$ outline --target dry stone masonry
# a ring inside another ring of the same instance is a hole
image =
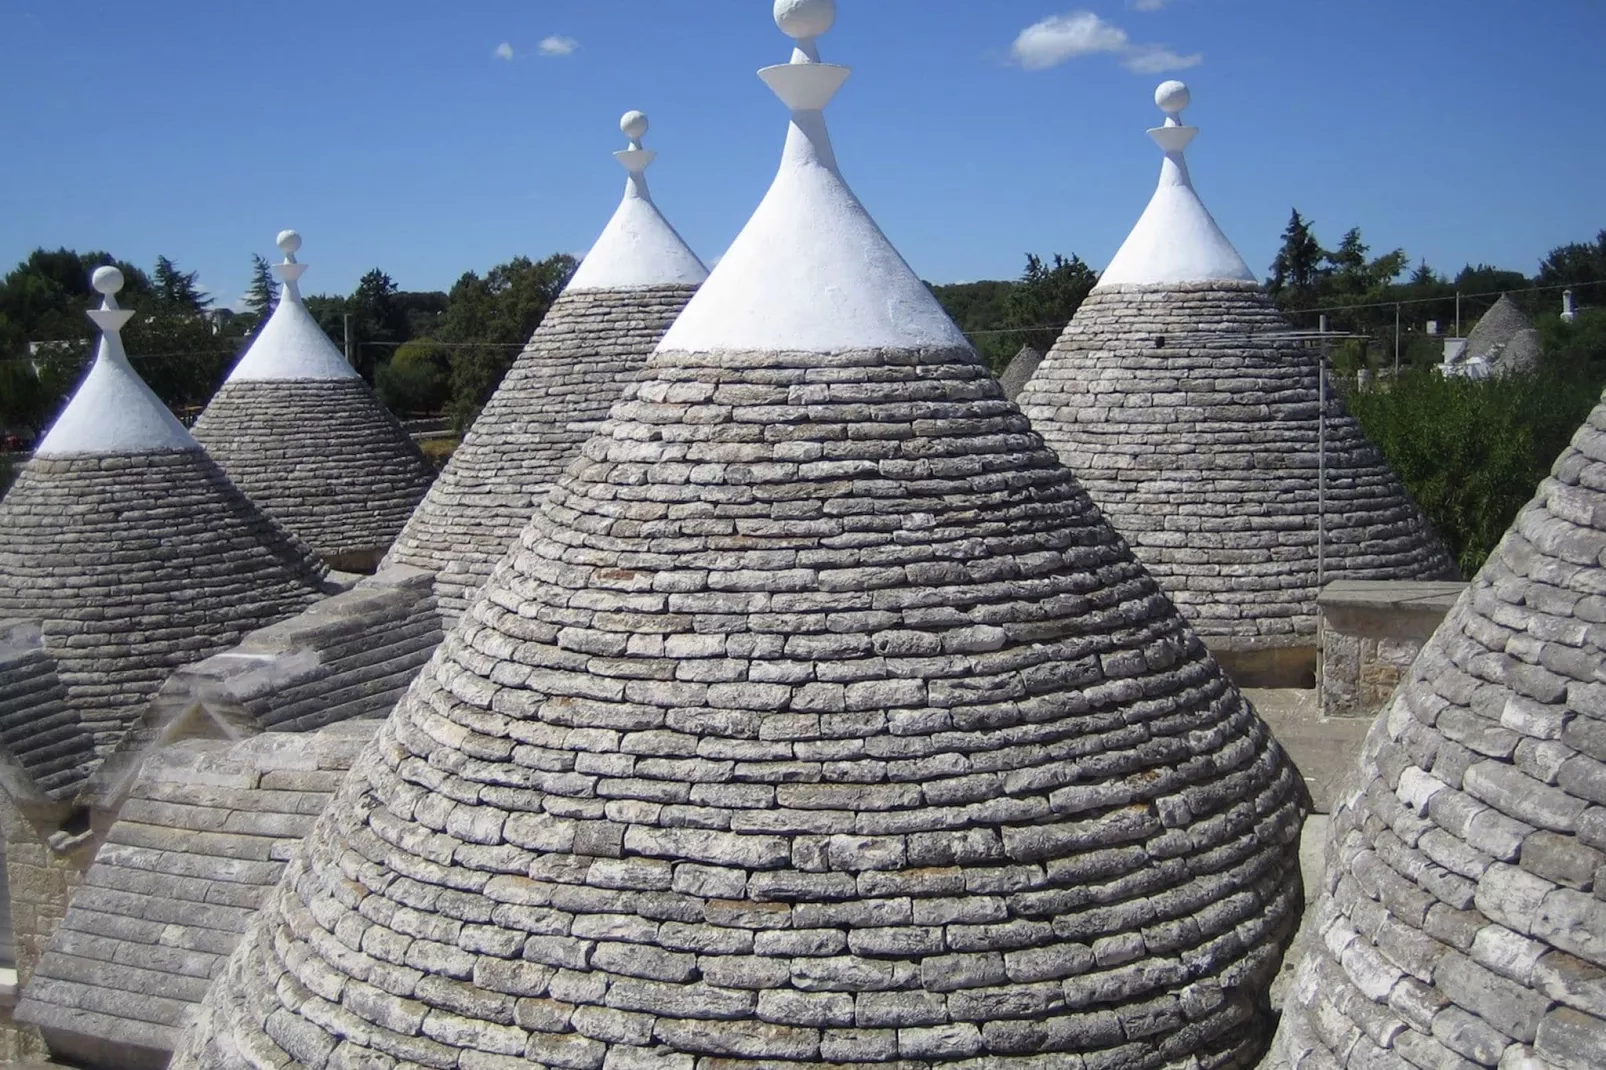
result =
[[[614,155],[629,175],[618,209],[477,420],[385,560],[385,565],[404,564],[436,572],[438,602],[446,619],[455,621],[517,538],[539,502],[556,481],[707,276],[706,269],[655,206],[645,176],[656,155],[641,144],[649,126],[647,116],[635,111],[624,114],[619,126],[630,146]]]
[[[1321,940],[1301,966],[1282,1033],[1284,1053],[1298,1070],[1383,1066],[1591,1070],[1606,1064],[1606,566],[1606,408],[1598,407],[1418,660],[1393,703],[1374,725],[1353,791],[1332,817],[1328,877],[1316,916]]]
[[[1010,362],[1000,377],[1000,383],[1006,398],[1013,402],[1018,400],[1019,396],[1038,369],[1045,355],[1028,345],[1022,348]]]
[[[305,542],[332,567],[350,571],[372,571],[426,493],[435,472],[412,439],[339,354],[303,306],[296,283],[305,267],[294,260],[300,237],[288,231],[279,236],[287,260],[276,268],[285,280],[282,297],[262,333],[196,422],[194,435],[257,506]]]
[[[293,847],[309,829],[354,758],[378,727],[373,721],[336,725],[315,733],[259,735],[241,742],[190,740],[166,748],[148,762],[27,985],[16,1017],[42,1030],[54,1055],[117,1070],[161,1070],[212,974],[221,968],[266,892],[277,880]]]
[[[443,612],[454,619],[516,539],[541,499],[565,469],[694,292],[695,286],[674,285],[624,291],[566,291],[556,302],[390,550],[385,565],[402,564],[437,572],[436,591]]]
[[[1203,205],[1191,183],[1183,151],[1198,131],[1179,122],[1191,96],[1181,82],[1166,82],[1155,95],[1168,120],[1149,135],[1166,151],[1159,185],[1146,212],[1020,397],[1021,407],[1213,649],[1224,652],[1314,645],[1318,589],[1329,580],[1426,580],[1455,578],[1455,565],[1397,478],[1331,388],[1322,406],[1324,356],[1290,329]]]
[[[53,658],[79,731],[64,750],[56,718],[41,720],[38,740],[5,739],[48,781],[51,796],[65,799],[112,749],[171,671],[232,645],[245,633],[294,614],[321,596],[324,571],[305,546],[257,510],[175,420],[127,363],[118,332],[130,314],[117,308],[114,297],[123,280],[117,270],[103,267],[94,277],[106,306],[91,314],[103,331],[97,359],[73,399],[0,504],[0,618],[39,621],[45,654]]]
[[[1259,718],[935,304],[886,299],[924,291],[837,174],[819,111],[847,72],[818,62],[814,41],[835,13],[826,0],[782,0],[777,21],[800,42],[794,64],[762,72],[794,112],[782,173],[748,228],[549,497],[335,796],[208,995],[173,1069],[241,1067],[679,1070],[843,1064],[994,1067],[1252,1067],[1267,1039],[1266,989],[1299,914],[1300,779]],[[821,317],[784,349],[745,342],[840,294],[855,317]],[[796,255],[819,267],[809,292],[774,284],[790,267],[749,270]],[[870,260],[897,267],[856,291],[833,287]],[[902,330],[948,344],[890,345]],[[879,344],[837,345],[846,330]]]
[[[22,767],[36,790],[48,795],[71,786],[80,779],[81,743],[78,718],[70,705],[56,659],[46,651],[40,624],[37,620],[0,621],[0,746]]]

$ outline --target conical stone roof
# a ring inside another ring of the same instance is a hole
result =
[[[433,482],[434,469],[411,438],[329,340],[302,303],[298,281],[306,266],[295,261],[302,239],[289,230],[278,238],[287,259],[275,268],[283,280],[282,296],[269,321],[195,424],[194,433],[230,477],[264,511],[300,538],[333,567],[362,571],[372,570]]]
[[[455,619],[514,542],[541,500],[601,421],[708,273],[653,203],[644,173],[656,154],[641,147],[648,119],[632,111],[620,123],[632,147],[615,154],[629,173],[624,197],[615,215],[530,340],[395,543],[385,561],[436,571],[438,600],[444,616]]]
[[[1192,623],[1216,650],[1312,645],[1318,592],[1323,581],[1449,578],[1457,571],[1438,537],[1331,386],[1322,409],[1323,357],[1308,339],[1297,338],[1217,227],[1193,190],[1182,150],[1198,131],[1180,124],[1178,113],[1189,102],[1185,86],[1170,81],[1157,94],[1168,124],[1149,133],[1166,151],[1159,189],[1141,221],[1019,398],[1021,407]]]
[[[1006,399],[1015,402],[1042,362],[1044,355],[1029,345],[1025,345],[1010,362],[999,379]]]
[[[794,113],[781,171],[760,209],[529,527],[343,786],[212,991],[173,1068],[358,1064],[370,1057],[444,1066],[668,1067],[859,1063],[922,1067],[985,1056],[991,1065],[1161,1066],[1251,1066],[1267,1038],[1262,999],[1302,900],[1294,843],[1300,819],[1300,780],[1259,719],[999,387],[848,189],[833,161],[821,111],[848,72],[819,62],[813,37],[831,26],[830,2],[777,3],[781,27],[800,39],[795,63],[761,72]],[[771,322],[749,309],[769,303],[791,344],[760,342]],[[794,255],[819,271],[797,292]],[[813,299],[856,320],[805,315]]]
[[[132,313],[119,311],[113,296],[123,282],[116,269],[100,269],[94,283],[106,297],[104,308],[89,314],[103,331],[95,361],[73,398],[0,504],[0,617],[40,620],[45,652],[53,656],[80,729],[47,748],[27,748],[29,768],[48,792],[67,796],[113,747],[172,670],[232,646],[247,632],[292,615],[322,596],[323,568],[302,545],[254,507],[183,428],[128,363],[118,333]]]
[[[1334,812],[1328,846],[1329,872],[1314,921],[1320,940],[1300,967],[1286,1013],[1281,1047],[1296,1067],[1364,1066],[1586,1068],[1606,1065],[1606,631],[1606,406],[1598,406],[1414,665],[1391,705],[1373,726],[1352,792]]]
[[[1455,364],[1484,361],[1495,374],[1530,371],[1537,367],[1540,357],[1540,337],[1531,320],[1507,294],[1503,294],[1477,324],[1467,338],[1466,344]]]

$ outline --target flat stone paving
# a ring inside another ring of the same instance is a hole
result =
[[[1323,718],[1320,711],[1318,691],[1303,689],[1244,689],[1243,693],[1253,704],[1278,740],[1290,754],[1309,788],[1317,815],[1329,813],[1336,799],[1340,782],[1355,766],[1365,737],[1372,723],[1372,717]]]

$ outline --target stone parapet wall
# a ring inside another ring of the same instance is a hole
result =
[[[359,378],[308,380],[231,380],[222,387],[195,424],[194,435],[255,504],[304,541],[332,567],[350,571],[372,571],[432,484],[435,471],[413,440]]]
[[[307,732],[336,722],[386,715],[443,637],[432,588],[433,574],[401,566],[364,580],[350,591],[326,599],[297,616],[253,633],[234,648],[176,672],[159,693],[141,730],[148,736],[199,711],[245,735],[261,731]]]
[[[1466,585],[1453,582],[1389,582],[1341,581],[1327,585],[1318,599],[1320,655],[1318,685],[1323,716],[1372,716],[1382,709],[1429,638],[1446,616]]]

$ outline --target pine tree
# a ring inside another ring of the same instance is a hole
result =
[[[1314,301],[1323,272],[1322,263],[1326,254],[1315,237],[1310,223],[1295,208],[1283,235],[1283,244],[1272,266],[1272,275],[1267,284],[1267,289],[1283,307],[1309,307]]]
[[[266,318],[276,306],[279,289],[277,280],[268,261],[259,255],[253,254],[253,279],[244,301],[248,311],[258,317],[259,321]]]
[[[159,256],[156,262],[153,279],[157,302],[166,309],[177,311],[202,312],[212,303],[210,298],[203,295],[197,285],[198,272],[181,272],[173,261],[164,256]]]

